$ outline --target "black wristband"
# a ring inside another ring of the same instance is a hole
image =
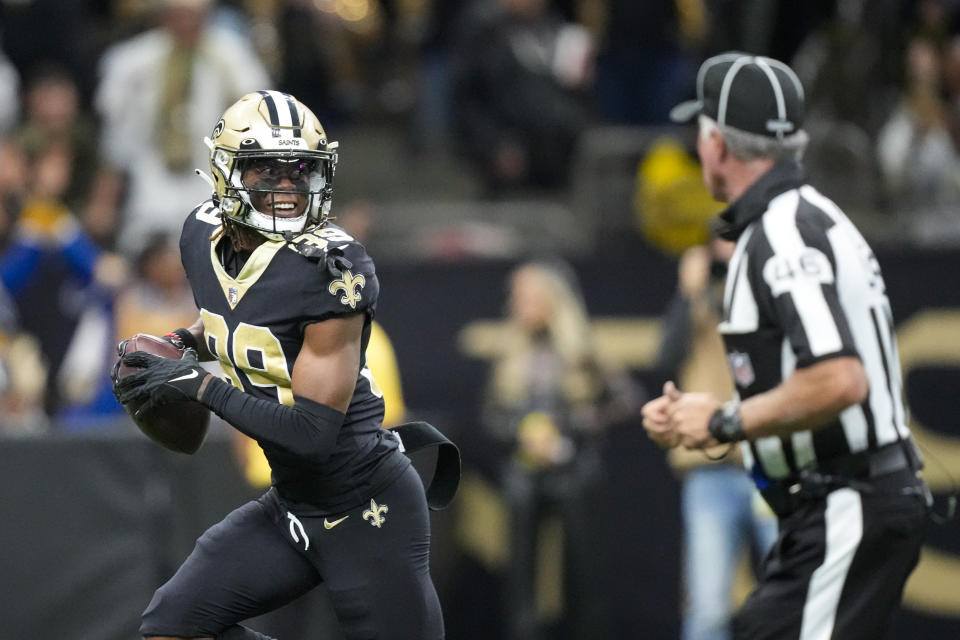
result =
[[[730,443],[740,441],[746,439],[739,410],[739,404],[735,401],[731,401],[715,411],[711,417],[708,426],[709,433],[720,443]]]
[[[199,343],[191,332],[185,328],[179,328],[163,336],[180,348],[192,348],[196,350],[199,348]],[[178,345],[176,341],[180,342]]]

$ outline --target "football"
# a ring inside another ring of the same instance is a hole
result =
[[[197,451],[203,442],[209,425],[210,410],[195,400],[182,400],[184,401],[165,404],[139,417],[135,415],[142,403],[128,403],[123,405],[140,430],[151,439],[166,448],[180,453],[191,454]],[[125,343],[119,356],[136,351],[142,351],[166,358],[180,359],[183,351],[166,340],[147,334],[136,334]],[[118,380],[138,370],[119,363],[116,375]]]

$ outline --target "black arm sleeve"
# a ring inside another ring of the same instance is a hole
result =
[[[268,400],[257,398],[238,389],[218,378],[212,378],[204,391],[201,402],[238,430],[261,443],[265,443],[300,457],[320,462],[324,461],[333,451],[345,414],[323,404],[298,396],[294,396],[295,403],[292,407]]]
[[[690,317],[691,302],[678,292],[671,301],[661,323],[663,331],[656,363],[656,370],[672,377],[676,375],[689,354],[689,344],[691,339],[692,325]]]

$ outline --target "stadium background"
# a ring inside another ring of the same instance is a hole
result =
[[[570,178],[559,186],[522,188],[490,196],[477,169],[458,153],[458,135],[448,108],[430,112],[421,89],[432,54],[443,49],[445,36],[404,40],[414,18],[428,25],[454,3],[400,2],[314,2],[319,11],[366,6],[369,33],[353,36],[359,93],[324,120],[342,145],[335,204],[363,204],[372,219],[367,246],[377,262],[383,291],[377,316],[394,343],[409,414],[435,423],[462,446],[465,474],[460,496],[449,510],[434,515],[434,571],[452,640],[498,637],[504,560],[503,507],[494,489],[478,413],[486,374],[482,337],[502,319],[506,275],[519,260],[532,254],[557,253],[572,262],[598,332],[599,348],[650,390],[662,382],[653,368],[660,315],[676,286],[676,253],[702,233],[702,202],[690,203],[698,172],[689,155],[691,131],[668,128],[656,114],[633,121],[605,103],[579,137],[570,159]],[[169,453],[147,442],[124,418],[109,417],[82,429],[66,428],[54,414],[36,436],[0,436],[0,637],[123,639],[135,638],[138,616],[153,590],[189,550],[196,536],[250,494],[223,428],[215,428],[201,451],[192,458]],[[960,198],[905,205],[892,196],[875,157],[877,123],[843,118],[843,101],[830,116],[822,110],[807,123],[814,138],[808,163],[815,182],[848,210],[877,249],[898,324],[908,403],[940,509],[960,472],[960,434],[955,403],[960,373]],[[612,425],[605,448],[605,499],[596,506],[596,559],[608,571],[607,589],[618,638],[675,639],[679,634],[680,580],[679,485],[660,451],[646,439],[637,421]],[[956,36],[956,2],[934,2],[847,2],[789,3],[649,2],[669,9],[657,29],[680,25],[676,43],[688,70],[722,42],[800,62],[824,35],[848,31],[875,36],[893,65],[885,83],[864,88],[850,76],[832,79],[862,103],[885,104],[889,116],[905,83],[902,71],[909,40],[921,33],[944,46]],[[0,1],[0,46],[25,80],[40,57],[50,55],[77,78],[85,108],[90,108],[98,56],[109,43],[148,25],[150,2]],[[934,526],[890,638],[960,638],[960,521]],[[777,7],[751,28],[736,32],[718,7],[763,7]],[[305,6],[311,3],[232,3],[220,6],[255,24],[265,7]],[[690,44],[690,6],[701,8],[706,36]],[[575,20],[581,8],[620,2],[555,2],[562,15]],[[312,614],[315,637],[328,637],[328,612],[318,605]],[[857,56],[860,42],[818,50],[828,56]],[[37,303],[13,296],[21,318],[44,313]]]

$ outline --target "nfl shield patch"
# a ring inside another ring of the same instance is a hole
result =
[[[737,351],[728,354],[728,359],[733,377],[738,387],[749,387],[755,380],[755,374],[749,354]]]
[[[228,301],[231,306],[236,305],[238,298],[238,290],[234,287],[228,287],[227,295]]]

